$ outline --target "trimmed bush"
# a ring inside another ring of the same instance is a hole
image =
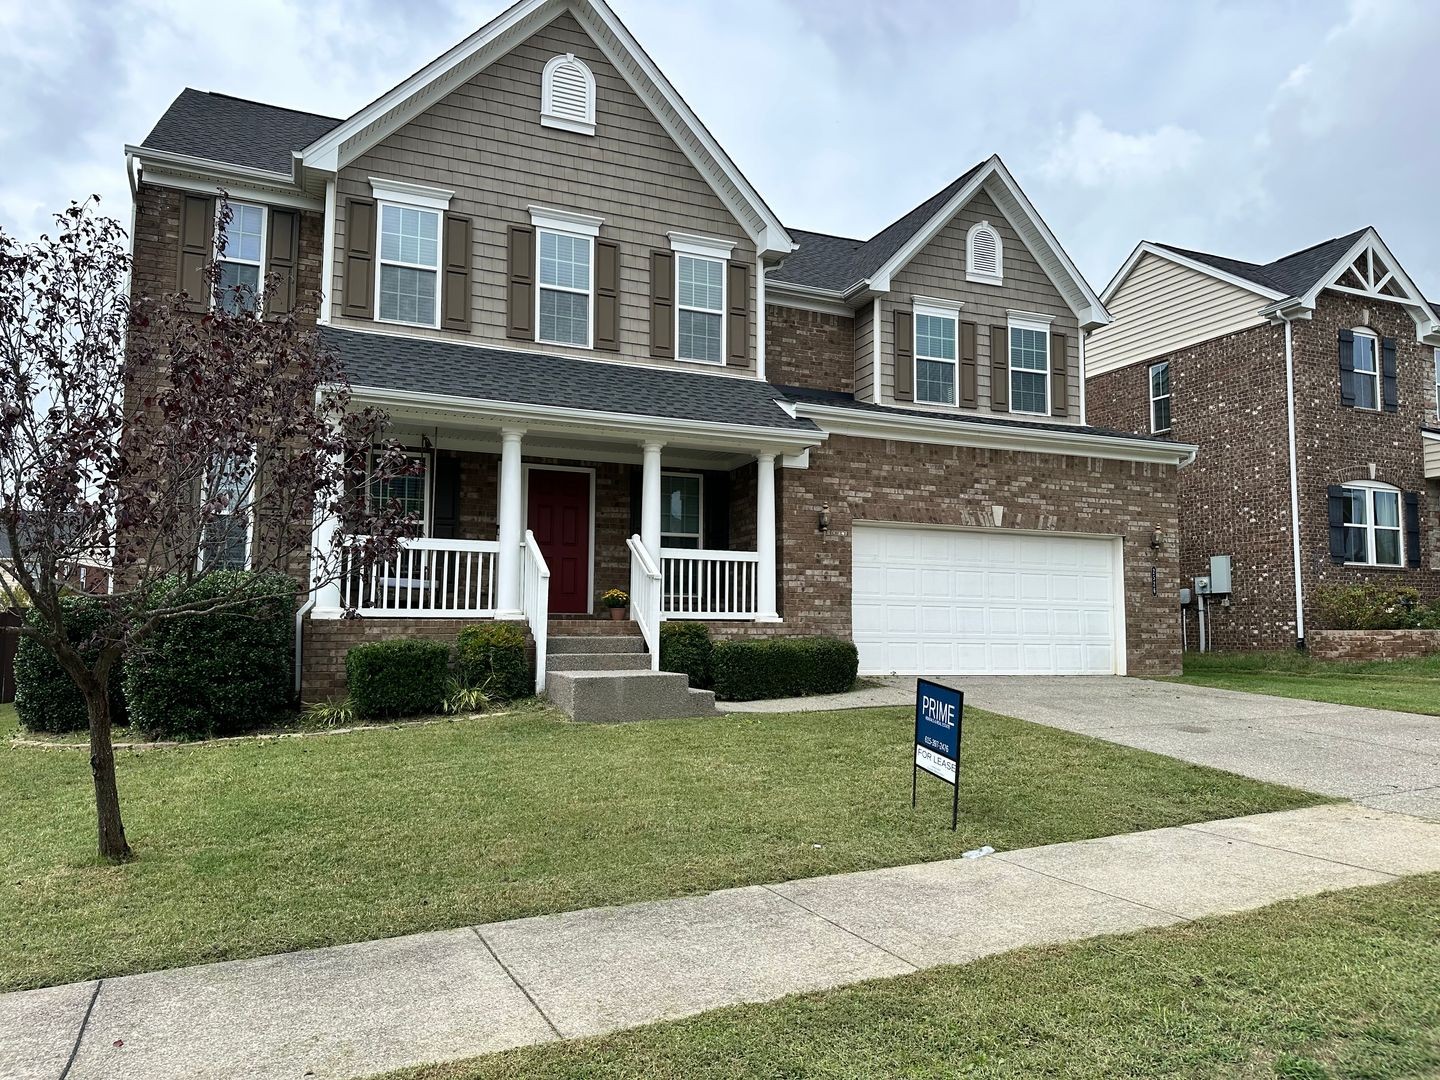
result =
[[[211,613],[182,615],[162,623],[126,663],[125,694],[131,725],[150,738],[187,740],[224,736],[268,726],[284,718],[293,700],[293,623],[296,585],[284,574],[218,570],[183,586],[179,581],[161,584],[156,601],[184,604],[234,598],[242,602]]]
[[[345,662],[350,698],[357,715],[363,718],[381,718],[439,713],[446,696],[451,650],[443,643],[420,639],[394,639],[359,645],[349,650]]]
[[[858,651],[852,642],[826,637],[773,638],[716,642],[713,655],[714,689],[720,700],[742,701],[845,692],[853,686],[858,670]]]
[[[459,632],[456,650],[456,676],[463,686],[483,689],[490,700],[507,701],[529,696],[534,693],[534,680],[526,653],[526,634],[518,623],[494,622],[467,627]]]
[[[1423,628],[1433,623],[1437,613],[1422,602],[1419,590],[1409,587],[1390,587],[1368,584],[1345,586],[1321,586],[1314,594],[1315,615],[1312,621],[1317,629],[1342,630],[1382,630]]]
[[[660,669],[667,672],[675,672],[687,674],[691,688],[707,689],[712,685],[714,647],[708,627],[704,623],[683,621],[670,621],[661,624],[659,639],[660,649]]]
[[[62,733],[87,729],[89,722],[87,706],[79,690],[48,647],[31,637],[20,636],[14,661],[14,673],[16,685],[15,707],[20,725],[28,731],[38,733]],[[61,605],[69,640],[75,646],[89,641],[108,618],[102,601],[94,596],[78,594],[61,598]],[[112,724],[120,725],[126,722],[122,692],[123,668],[117,667],[110,675],[110,707]],[[31,608],[25,612],[25,623],[34,626],[43,625],[36,612]],[[93,661],[94,650],[82,649],[82,655]]]

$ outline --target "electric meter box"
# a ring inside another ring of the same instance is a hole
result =
[[[1195,593],[1199,596],[1207,596],[1211,594],[1211,583],[1209,577],[1197,576],[1194,580],[1194,587]]]
[[[1215,595],[1229,595],[1232,591],[1232,576],[1231,557],[1227,555],[1218,555],[1210,557],[1209,592]]]

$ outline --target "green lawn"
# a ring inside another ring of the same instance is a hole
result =
[[[1224,689],[1440,716],[1440,653],[1421,659],[1355,663],[1318,661],[1305,654],[1294,650],[1274,652],[1186,654],[1183,674],[1175,681]]]
[[[1064,946],[1028,949],[972,963],[759,1005],[736,1007],[600,1038],[529,1048],[449,1066],[406,1071],[390,1080],[537,1080],[684,1077],[688,1080],[747,1078],[1063,1078],[1067,1080],[1273,1078],[1296,1080],[1440,1077],[1440,874],[1275,905],[1261,911]]]
[[[80,751],[0,748],[0,991],[538,914],[947,857],[984,843],[1007,849],[1313,804],[1322,798],[1011,719],[973,712],[966,719],[960,831],[949,832],[948,788],[922,777],[920,810],[909,808],[911,713],[890,709],[595,726],[569,724],[549,710],[327,737],[204,745],[119,754],[119,785],[135,862],[119,867],[96,864],[88,760]]]

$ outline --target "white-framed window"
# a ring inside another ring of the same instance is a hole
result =
[[[259,205],[231,202],[231,219],[222,238],[217,235],[217,259],[219,275],[219,292],[215,306],[232,314],[257,310],[264,275],[266,208]],[[219,225],[219,216],[223,211],[217,203],[217,234]]]
[[[376,316],[379,321],[433,327],[439,327],[439,281],[441,212],[437,210],[382,201],[379,206],[379,281]]]
[[[1017,316],[1012,314],[1008,321],[1009,343],[1010,412],[1049,416],[1050,360],[1049,354],[1050,334],[1049,320],[1031,316]]]
[[[370,508],[388,505],[392,500],[398,503],[402,512],[408,515],[414,515],[420,524],[422,535],[429,536],[431,524],[432,482],[431,455],[427,450],[404,451],[404,456],[412,462],[418,462],[418,469],[399,476],[379,476],[376,467],[376,455],[372,452],[368,471],[370,478],[368,497]]]
[[[594,75],[587,65],[572,54],[562,54],[554,57],[547,62],[542,74],[541,111],[541,124],[545,126],[587,135],[595,135],[595,114],[596,92]]]
[[[538,234],[539,270],[537,340],[543,343],[590,347],[593,273],[593,238],[543,228]]]
[[[1347,562],[1364,565],[1400,567],[1404,565],[1404,549],[1401,493],[1395,488],[1382,484],[1363,482],[1348,484],[1342,488],[1343,522],[1345,530]]]
[[[914,400],[918,403],[954,406],[958,401],[958,314],[955,310],[916,303],[913,314],[914,350]]]
[[[1381,409],[1381,353],[1379,339],[1373,331],[1365,328],[1352,329],[1353,340],[1352,350],[1353,364],[1352,386],[1356,408],[1375,410]]]
[[[998,230],[987,221],[980,221],[971,226],[967,233],[966,248],[966,278],[968,282],[996,285],[1003,284],[1003,246]]]
[[[661,530],[663,547],[698,549],[703,547],[703,476],[693,473],[663,472],[661,480]]]
[[[718,259],[677,252],[676,261],[677,286],[676,291],[676,355],[679,359],[718,364],[723,363],[725,354],[725,262]]]
[[[1163,361],[1149,367],[1150,429],[1152,433],[1165,433],[1171,430],[1171,393],[1170,366],[1168,361]]]
[[[200,569],[205,572],[217,570],[246,570],[250,568],[252,536],[252,510],[254,498],[254,462],[251,456],[238,457],[227,455],[210,462],[202,481],[202,500],[207,503],[213,500],[220,503],[219,510],[204,524],[199,553]]]

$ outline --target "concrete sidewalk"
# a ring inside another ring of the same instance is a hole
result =
[[[1151,680],[1111,677],[936,677],[938,681],[964,689],[967,705],[1226,770],[1249,777],[1349,799],[1378,808],[1440,820],[1440,718]],[[727,711],[783,712],[914,704],[914,677],[891,677],[880,687],[821,698],[726,704]]]
[[[170,1080],[201,1078],[341,1078],[611,1031],[721,1007],[963,962],[1000,951],[1155,926],[1440,869],[1440,824],[1352,805],[1333,805],[934,863],[722,891],[703,896],[561,914],[375,942],[133,976],[0,996],[0,1077],[12,1080]]]

